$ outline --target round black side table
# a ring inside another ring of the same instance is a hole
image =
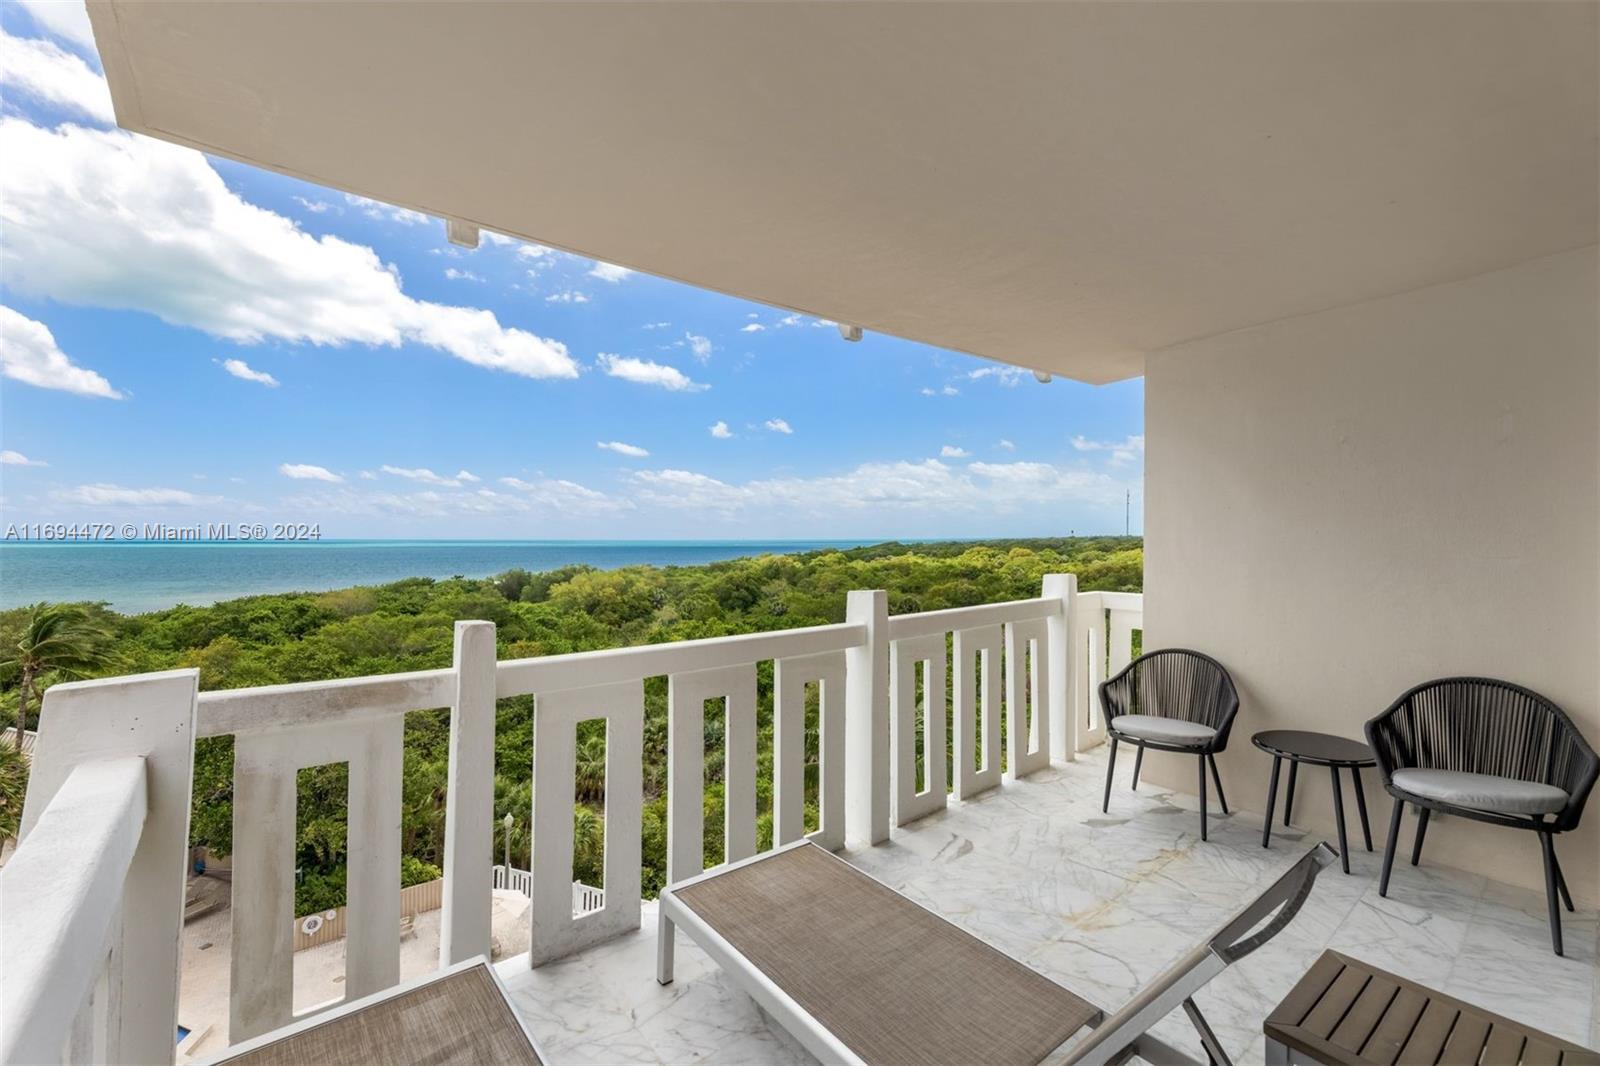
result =
[[[1297,771],[1300,763],[1327,766],[1330,771],[1341,861],[1344,873],[1350,873],[1341,784],[1339,774],[1341,767],[1349,770],[1354,786],[1366,849],[1372,852],[1372,841],[1360,770],[1377,765],[1373,753],[1365,743],[1318,732],[1291,730],[1270,730],[1257,733],[1251,738],[1254,746],[1274,756],[1262,840],[1263,848],[1270,847],[1270,833],[1282,760],[1289,759],[1290,767],[1283,817],[1284,826],[1290,825]]]

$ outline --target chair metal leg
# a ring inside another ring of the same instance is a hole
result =
[[[1269,792],[1262,832],[1262,845],[1264,849],[1270,847],[1270,835],[1282,758],[1274,755],[1269,785]]]
[[[1379,890],[1380,897],[1386,897],[1394,858],[1397,849],[1404,808],[1404,801],[1396,798],[1387,835],[1387,843],[1384,855]]]
[[[1224,814],[1231,813],[1227,805],[1214,754],[1208,753],[1205,758],[1209,763],[1219,802]]]
[[[1217,1037],[1192,997],[1184,999],[1183,1006],[1200,1039],[1211,1066],[1233,1066],[1230,1060]]]
[[[1115,760],[1117,751],[1118,739],[1114,734],[1110,739],[1110,747],[1103,805],[1103,813],[1108,813],[1109,807],[1109,799],[1113,780]]]
[[[1198,794],[1202,841],[1207,841],[1207,794],[1206,763],[1203,755],[1198,757],[1199,787]]]
[[[1285,801],[1283,817],[1283,825],[1287,827],[1291,824],[1292,810],[1297,778],[1298,760],[1291,759]]]
[[[1373,846],[1367,809],[1359,767],[1351,767],[1351,771],[1366,850],[1372,852]]]
[[[1426,830],[1429,822],[1430,809],[1425,807],[1418,807],[1419,815],[1418,826],[1411,858],[1411,865],[1415,866],[1419,864],[1422,852]]]
[[[1571,913],[1575,910],[1573,902],[1558,859],[1555,855],[1552,841],[1552,861],[1554,865],[1558,889],[1566,909]]]
[[[1142,764],[1142,760],[1145,749],[1145,747],[1142,743],[1137,745],[1136,758],[1132,784],[1132,790],[1136,791],[1138,786]]]
[[[1547,895],[1547,905],[1551,936],[1554,953],[1558,956],[1564,955],[1563,948],[1560,912],[1557,900],[1558,893],[1555,855],[1553,845],[1553,839],[1551,833],[1540,831],[1539,835],[1543,854]]]
[[[1334,808],[1342,869],[1345,874],[1350,873],[1342,792],[1337,766],[1330,766]]]

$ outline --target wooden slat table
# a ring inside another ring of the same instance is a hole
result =
[[[1330,1066],[1410,1066],[1414,1064],[1461,1066],[1600,1066],[1600,1053],[1552,1036],[1333,951],[1326,951],[1264,1022],[1268,1063],[1277,1066],[1313,1062]]]

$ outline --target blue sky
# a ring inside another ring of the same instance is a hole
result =
[[[1026,371],[881,335],[846,344],[832,324],[489,234],[476,252],[449,246],[440,221],[115,130],[84,16],[73,5],[0,5],[0,313],[0,522],[317,522],[324,537],[901,538],[1121,532],[1125,492],[1133,493],[1133,531],[1142,529],[1142,382],[1093,387],[1060,380],[1041,386]]]

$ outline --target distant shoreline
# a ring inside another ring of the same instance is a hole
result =
[[[42,600],[102,602],[122,614],[142,614],[182,605],[201,606],[250,595],[324,591],[360,585],[383,584],[410,578],[485,577],[518,567],[536,572],[579,563],[611,570],[632,565],[700,565],[751,556],[858,547],[880,541],[856,540],[425,540],[333,539],[312,541],[133,540],[129,541],[0,541],[0,609],[10,609]]]
[[[413,579],[484,578],[517,568],[538,572],[577,564],[608,570],[631,566],[700,566],[759,555],[867,548],[883,545],[1041,544],[1070,538],[1003,538],[660,540],[414,540],[345,539],[302,542],[248,541],[0,542],[0,611],[42,601],[99,602],[124,615],[144,614],[183,605],[201,607],[246,596],[325,591]]]

